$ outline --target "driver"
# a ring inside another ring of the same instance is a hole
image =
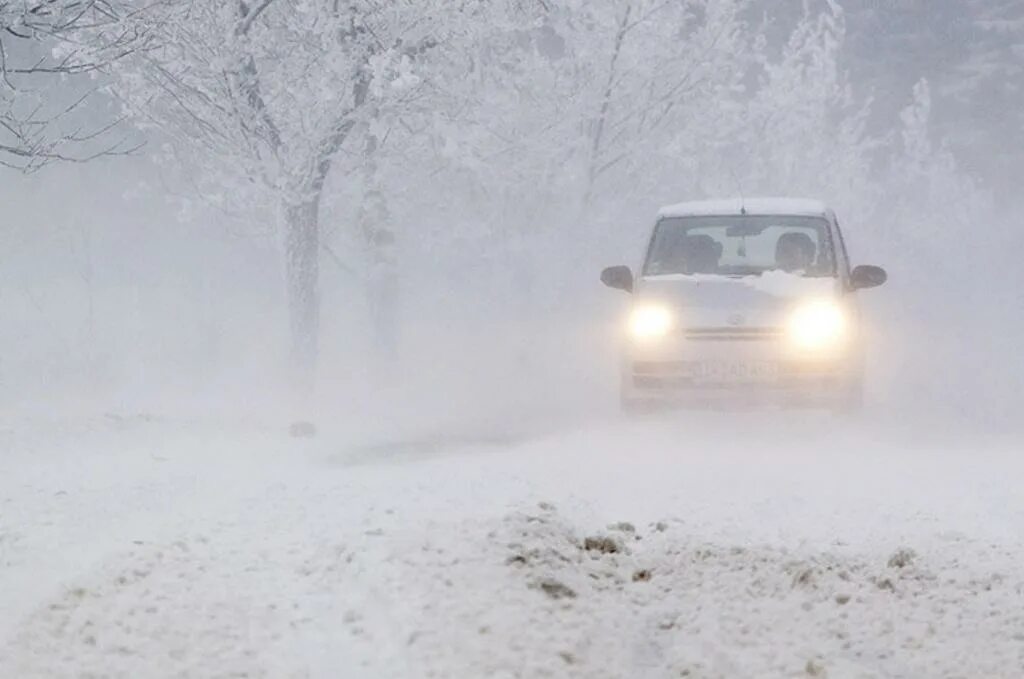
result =
[[[804,233],[786,233],[779,238],[776,248],[776,264],[779,269],[790,273],[809,270],[814,264],[817,248],[812,238]]]
[[[687,237],[687,242],[684,260],[687,272],[691,274],[713,274],[718,272],[719,264],[723,250],[723,246],[710,236],[705,234],[701,234]]]

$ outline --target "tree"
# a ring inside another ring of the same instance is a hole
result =
[[[621,187],[630,186],[630,196],[642,202],[690,189],[696,155],[720,141],[727,126],[721,119],[734,120],[753,41],[738,18],[744,4],[741,0],[678,2],[663,0],[600,1],[529,5],[492,24],[467,60],[468,77],[458,84],[441,122],[441,161],[448,185],[468,182],[493,215],[483,223],[503,225],[502,232],[516,231],[508,220],[524,218],[535,224],[571,220],[581,223],[607,213],[612,203],[624,204]],[[666,184],[663,178],[674,174],[678,178]]]
[[[122,154],[133,150],[123,139],[110,140],[110,133],[118,121],[89,124],[77,118],[95,90],[88,79],[117,59],[141,47],[145,36],[123,25],[126,8],[116,0],[23,0],[18,2],[0,1],[0,165],[30,172],[56,160],[87,160],[101,156]]]
[[[759,83],[745,111],[746,124],[737,136],[738,143],[729,156],[737,167],[735,174],[745,190],[774,195],[808,195],[822,197],[849,220],[867,221],[866,206],[874,205],[877,184],[872,175],[872,166],[884,144],[883,139],[873,138],[866,130],[872,99],[857,101],[841,58],[847,33],[845,12],[831,1],[822,12],[807,12],[794,29],[777,57],[761,52],[759,59]]]
[[[373,0],[245,0],[225,4],[198,0],[163,0],[144,19],[153,47],[126,60],[115,87],[128,112],[170,138],[169,154],[196,173],[197,190],[209,199],[257,218],[276,213],[283,237],[293,360],[298,376],[308,383],[316,363],[320,307],[319,260],[322,242],[320,215],[325,185],[343,149],[372,156],[376,152],[369,128],[402,114],[426,89],[420,63],[443,44],[447,16],[460,8],[443,0],[402,0],[382,4]],[[361,149],[353,137],[365,139]]]
[[[971,10],[968,39],[964,41],[969,52],[941,82],[939,90],[948,102],[949,113],[939,122],[962,163],[980,177],[1006,201],[1012,210],[1020,207],[1020,198],[1017,179],[1021,150],[1024,146],[1024,6],[1015,0],[973,0],[966,4]]]

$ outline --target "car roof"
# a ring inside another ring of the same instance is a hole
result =
[[[829,218],[833,212],[821,201],[812,199],[771,197],[773,198],[758,198],[690,201],[664,207],[658,213],[659,218],[702,216],[724,216],[745,214],[761,215],[814,216]]]

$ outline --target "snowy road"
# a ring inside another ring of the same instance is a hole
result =
[[[344,436],[343,426],[306,441],[287,438],[275,427],[112,417],[70,423],[26,422],[3,432],[0,476],[0,677],[561,677],[1019,677],[1024,675],[1024,504],[1019,445],[934,433],[924,437],[911,425],[837,424],[829,417],[710,414],[644,422],[605,422],[522,440],[508,432],[369,442]]]

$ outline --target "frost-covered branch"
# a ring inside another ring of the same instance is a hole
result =
[[[117,0],[0,0],[0,164],[24,171],[33,171],[53,161],[85,161],[104,156],[128,154],[137,147],[122,137],[110,137],[117,127],[116,122],[84,123],[86,101],[97,88],[96,76],[117,60],[144,46],[144,35],[123,20],[137,11]]]
[[[358,148],[352,138],[411,115],[426,92],[425,82],[439,83],[445,76],[427,64],[459,28],[458,5],[445,0],[309,0],[299,5],[272,0],[236,0],[223,4],[200,0],[159,0],[144,21],[151,46],[118,64],[114,89],[129,116],[159,129],[171,159],[207,189],[200,193],[248,212],[255,223],[275,218],[283,236],[296,361],[306,373],[314,358],[318,308],[318,258],[320,251],[320,207],[324,189],[347,146]]]

